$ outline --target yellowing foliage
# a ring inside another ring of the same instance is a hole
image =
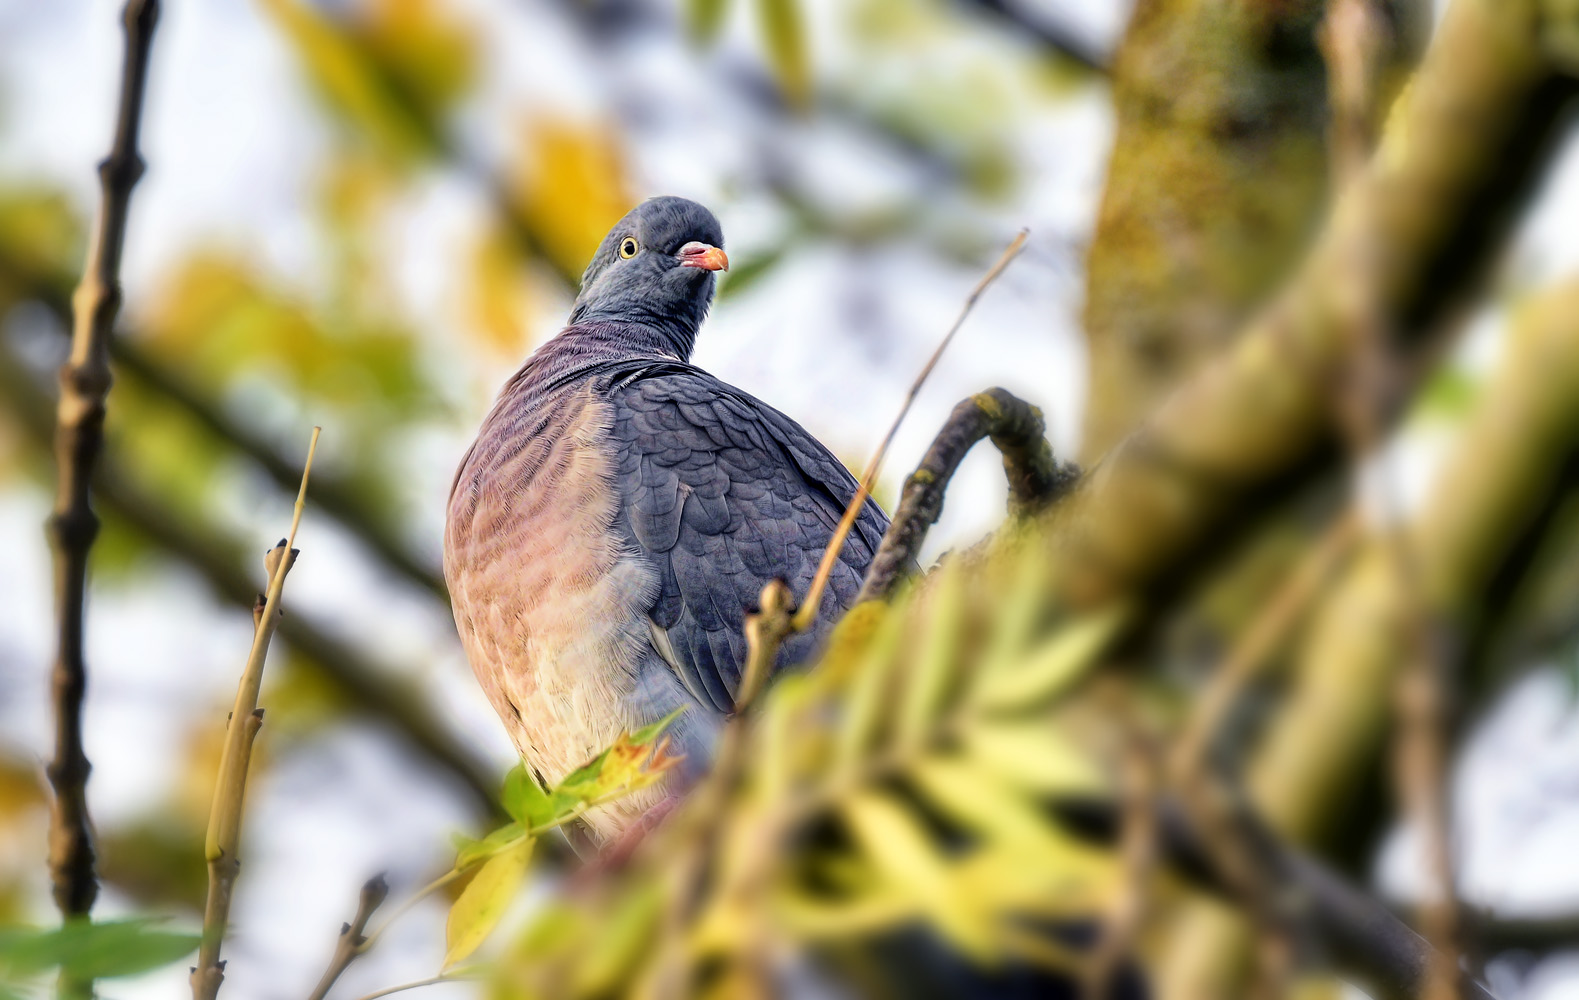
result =
[[[541,251],[563,275],[579,275],[614,222],[629,210],[635,200],[626,181],[624,161],[615,131],[603,124],[580,124],[557,118],[534,119],[523,131],[518,170],[511,179],[512,192],[526,225],[541,244]]]

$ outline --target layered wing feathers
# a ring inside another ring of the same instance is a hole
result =
[[[722,713],[732,710],[746,653],[742,624],[767,581],[782,577],[797,595],[804,595],[835,526],[858,486],[849,471],[809,433],[777,410],[689,365],[666,363],[630,372],[611,373],[605,380],[614,417],[610,440],[615,452],[615,476],[629,541],[656,566],[662,586],[649,617],[661,634],[654,641],[693,696]],[[821,608],[824,627],[852,603],[888,521],[876,504],[867,502],[842,553]],[[821,628],[786,645],[780,662],[803,658],[822,632]]]

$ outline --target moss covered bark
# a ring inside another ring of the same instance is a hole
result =
[[[1081,461],[1093,460],[1113,445],[1176,381],[1226,344],[1250,310],[1297,259],[1318,220],[1327,185],[1325,73],[1315,33],[1323,9],[1320,0],[1251,4],[1228,0],[1144,0],[1138,5],[1113,66],[1116,135],[1089,261],[1084,321],[1090,344],[1090,390]]]

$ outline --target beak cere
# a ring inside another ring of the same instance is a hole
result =
[[[682,246],[677,255],[682,267],[692,267],[715,271],[727,271],[729,264],[727,256],[722,249],[699,241],[691,241]]]

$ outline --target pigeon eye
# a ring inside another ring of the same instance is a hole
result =
[[[620,256],[627,259],[634,257],[638,250],[638,245],[636,239],[627,237],[621,241],[618,251]]]

